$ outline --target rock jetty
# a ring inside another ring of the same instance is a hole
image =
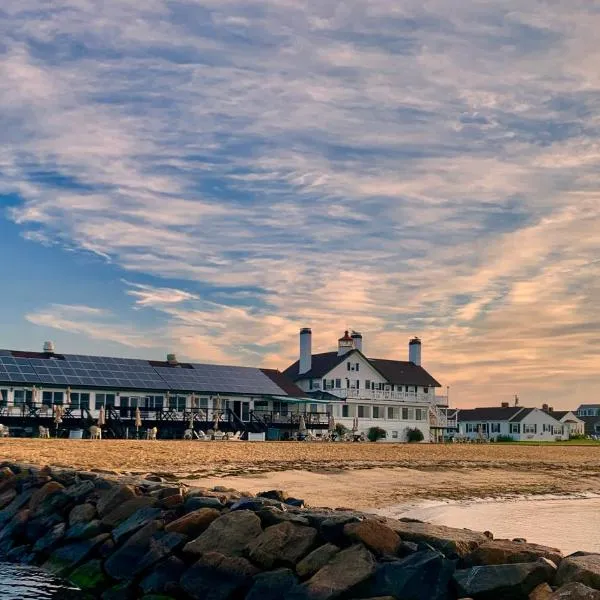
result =
[[[144,479],[4,462],[0,464],[0,560],[37,565],[72,582],[82,590],[82,598],[166,600],[367,600],[584,600],[600,600],[600,554],[580,552],[564,557],[559,550],[519,540],[495,540],[491,533],[453,529],[410,520],[395,520],[348,510],[305,507],[302,500],[290,498],[282,491],[268,491],[255,496],[224,488],[188,488],[148,474]]]

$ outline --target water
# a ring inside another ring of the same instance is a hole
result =
[[[18,565],[0,562],[0,600],[26,600],[30,599],[43,600],[74,600],[83,598],[81,593],[67,583],[50,575],[46,572],[36,567]]]
[[[490,530],[496,538],[525,538],[529,541],[558,548],[567,554],[580,550],[600,552],[600,498],[585,498],[569,499],[550,497],[542,499],[537,498],[505,500],[483,500],[468,502],[432,502],[411,507],[403,506],[378,511],[379,513],[398,518],[407,517],[456,528],[467,528],[480,531]]]

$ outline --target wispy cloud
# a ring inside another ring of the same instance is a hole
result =
[[[152,307],[160,315],[159,334],[194,358],[283,366],[295,356],[297,326],[313,325],[317,349],[329,349],[346,325],[362,330],[369,352],[404,358],[409,335],[424,337],[426,365],[466,403],[495,402],[516,391],[537,401],[553,393],[558,402],[574,402],[573,390],[583,397],[600,383],[600,338],[597,327],[600,226],[600,131],[599,12],[590,2],[549,3],[533,0],[495,3],[412,0],[338,3],[297,0],[206,0],[199,2],[152,0],[141,7],[124,0],[95,4],[67,0],[58,8],[40,0],[8,1],[0,21],[0,192],[18,194],[21,200],[8,214],[28,239],[95,253],[125,271],[125,291],[138,307]],[[34,321],[108,340],[130,317],[113,313],[109,324],[52,306],[34,315]],[[123,336],[127,345],[144,347],[143,325]]]

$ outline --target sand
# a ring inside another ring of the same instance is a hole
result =
[[[38,464],[132,474],[156,473],[194,485],[207,486],[222,485],[251,492],[277,488],[304,499],[311,505],[364,509],[381,507],[422,499],[499,497],[514,494],[569,494],[587,492],[600,493],[600,447],[572,446],[360,444],[272,442],[268,443],[104,440],[100,441],[10,438],[0,440],[0,459]]]

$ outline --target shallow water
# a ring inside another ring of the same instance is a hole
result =
[[[392,507],[376,512],[397,518],[407,517],[452,527],[491,531],[496,538],[525,538],[529,541],[558,548],[567,554],[580,550],[600,552],[600,498],[587,498],[567,499],[561,498],[497,500],[483,500],[468,502],[429,503],[411,507],[404,506]]]
[[[18,565],[0,562],[0,600],[26,600],[30,599],[43,600],[73,600],[83,598],[82,594],[65,582],[50,575],[46,572],[36,567]]]

